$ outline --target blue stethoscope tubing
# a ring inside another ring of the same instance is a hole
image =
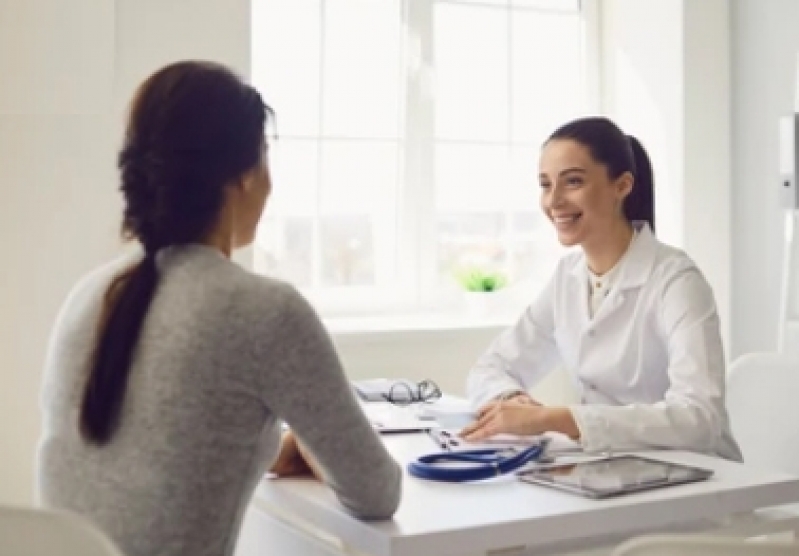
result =
[[[408,464],[408,471],[411,476],[428,480],[448,482],[464,482],[481,480],[496,477],[516,470],[530,462],[541,459],[546,449],[546,443],[542,442],[509,456],[504,455],[508,449],[483,449],[458,452],[443,452],[422,456]],[[468,466],[450,467],[439,465],[443,463],[473,463]]]

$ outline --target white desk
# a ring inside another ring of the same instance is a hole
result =
[[[634,535],[654,531],[717,528],[719,522],[732,515],[799,501],[799,478],[754,470],[744,465],[686,452],[650,453],[660,458],[713,469],[716,475],[709,481],[657,490],[601,501],[593,501],[545,487],[521,483],[509,476],[481,483],[461,484],[433,483],[405,476],[402,504],[393,520],[385,522],[361,522],[348,515],[338,503],[329,488],[310,479],[264,480],[256,491],[253,510],[243,529],[240,556],[247,554],[365,554],[377,556],[470,555],[491,553],[514,554],[547,554],[572,552],[613,544]],[[385,442],[393,456],[403,465],[420,454],[436,451],[426,434],[385,435]]]

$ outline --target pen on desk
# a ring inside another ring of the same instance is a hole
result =
[[[444,450],[448,450],[450,449],[446,441],[441,439],[438,435],[436,430],[430,429],[426,431],[428,435],[433,441],[437,446]],[[442,435],[446,431],[441,431]]]
[[[440,431],[441,436],[447,440],[441,442],[445,442],[449,445],[447,449],[451,450],[457,448],[461,445],[461,441],[458,435],[451,433],[445,429]]]

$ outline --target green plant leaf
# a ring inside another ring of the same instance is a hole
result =
[[[472,268],[463,270],[456,274],[456,278],[464,289],[471,292],[491,292],[499,290],[507,284],[507,278],[502,272],[485,270],[476,268]]]

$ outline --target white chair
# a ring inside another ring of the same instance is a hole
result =
[[[727,381],[727,395],[726,400],[733,434],[740,445],[746,463],[763,469],[786,472],[799,476],[799,358],[777,353],[752,353],[740,357],[731,365]]]
[[[0,556],[123,556],[110,540],[84,519],[65,512],[27,508],[0,507]]]
[[[646,536],[630,540],[617,547],[613,552],[613,556],[795,556],[799,555],[799,544],[794,543],[757,541],[748,541],[741,539],[718,537],[688,536]]]

